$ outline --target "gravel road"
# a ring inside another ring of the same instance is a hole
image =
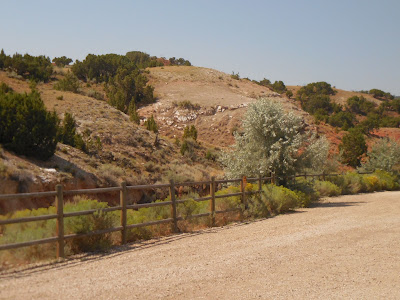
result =
[[[222,228],[214,228],[190,234],[182,234],[130,245],[108,254],[70,259],[64,262],[0,274],[0,299],[295,299],[400,299],[400,192],[383,192],[325,199],[314,208],[302,209],[292,213],[250,223],[236,224]]]

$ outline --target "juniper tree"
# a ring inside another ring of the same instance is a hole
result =
[[[282,177],[286,175],[292,175],[306,169],[320,170],[326,162],[329,148],[329,144],[325,138],[317,138],[316,135],[306,130],[305,125],[301,117],[296,115],[290,111],[288,112],[283,109],[282,105],[271,99],[263,98],[252,104],[248,108],[243,121],[243,131],[241,134],[235,133],[235,144],[232,151],[226,152],[222,155],[221,162],[226,166],[226,172],[228,177],[238,177],[243,174],[250,176],[266,175],[271,172],[275,173],[278,177]]]

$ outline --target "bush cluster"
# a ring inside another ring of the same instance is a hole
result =
[[[76,93],[78,93],[80,90],[80,85],[81,87],[79,80],[73,73],[69,72],[68,72],[63,79],[59,80],[55,85],[54,83],[54,89],[62,91],[70,91]]]
[[[267,87],[271,89],[275,92],[281,94],[287,92],[287,95],[289,98],[294,95],[293,94],[292,92],[287,90],[286,86],[283,81],[276,81],[273,83],[269,80],[265,78],[263,80],[259,81],[253,80],[253,82],[259,85]]]
[[[262,194],[247,195],[248,206],[245,210],[239,195],[216,199],[216,210],[238,209],[242,211],[242,217],[249,218],[263,218],[290,211],[298,207],[307,207],[320,196],[336,196],[342,194],[351,194],[384,190],[393,190],[400,189],[399,178],[393,174],[383,171],[377,171],[371,174],[358,174],[353,171],[340,176],[328,176],[325,181],[299,178],[286,187],[269,184],[262,185]],[[117,211],[105,213],[99,210],[109,207],[107,203],[79,196],[75,196],[73,201],[65,204],[64,208],[66,212],[74,212],[92,209],[98,210],[93,215],[89,215],[65,218],[65,234],[80,233],[86,233],[118,226],[119,215]],[[47,220],[22,224],[13,224],[0,227],[0,244],[5,244],[22,242],[54,236],[56,228],[56,220]],[[195,193],[189,193],[181,196],[178,200],[189,199],[185,203],[177,203],[177,216],[183,219],[178,224],[181,231],[187,231],[191,224],[203,226],[211,224],[208,217],[189,221],[194,214],[199,214],[209,212],[209,205],[207,201],[198,202],[194,200],[200,196]],[[119,238],[112,234],[103,234],[82,238],[76,238],[68,241],[66,245],[67,254],[82,252],[102,250],[106,249],[117,242]],[[169,205],[127,211],[127,224],[134,224],[171,218],[171,210]],[[14,251],[0,253],[2,258],[7,255],[13,259],[21,261],[32,260],[54,257],[55,249],[54,243],[40,246],[35,246]],[[143,227],[128,230],[128,241],[142,240],[170,233],[170,223],[162,225]],[[55,214],[55,207],[18,211],[9,216],[0,216],[0,219],[13,218],[19,218],[42,215]],[[230,186],[215,192],[217,196],[241,192],[238,186]],[[248,183],[245,191],[254,191],[259,187],[255,184]],[[226,224],[227,220],[225,216],[221,220],[222,224]],[[231,220],[236,220],[238,215],[233,214]],[[167,198],[156,202],[171,201]]]
[[[133,101],[136,103],[150,103],[154,102],[153,87],[147,84],[147,78],[138,67],[133,60],[126,56],[114,54],[98,55],[89,54],[82,62],[76,61],[72,67],[72,71],[77,78],[84,81],[91,80],[98,82],[105,82],[105,90],[108,98],[111,105],[126,113],[128,112],[129,104]]]
[[[58,140],[57,136],[59,120],[55,112],[50,113],[46,109],[38,91],[33,91],[29,94],[21,94],[8,91],[8,93],[0,92],[0,142],[4,147],[17,153],[23,155],[34,157],[41,159],[48,159],[54,154]]]
[[[16,53],[12,57],[5,54],[3,49],[0,53],[0,69],[6,69],[13,72],[22,77],[36,81],[40,81],[47,82],[51,77],[53,73],[53,68],[51,63],[50,58],[43,56],[32,56],[28,54],[23,55]]]
[[[54,63],[59,67],[63,67],[70,64],[70,63],[74,61],[70,58],[65,57],[67,56],[64,56],[60,57],[56,57],[51,61]]]
[[[158,125],[157,125],[153,116],[152,114],[151,117],[147,119],[144,123],[144,127],[145,126],[147,130],[152,131],[155,133],[158,133]]]

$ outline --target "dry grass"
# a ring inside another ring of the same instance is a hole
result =
[[[159,136],[159,145],[155,148],[154,143],[156,135],[131,122],[128,116],[108,105],[106,101],[97,100],[91,97],[70,92],[61,92],[53,90],[52,83],[37,85],[47,109],[55,111],[62,118],[65,112],[71,112],[76,119],[78,132],[93,139],[100,138],[103,147],[91,155],[86,154],[81,151],[66,145],[59,144],[55,156],[46,162],[42,162],[16,156],[9,152],[5,151],[7,162],[2,159],[0,175],[3,179],[8,178],[19,180],[23,178],[34,178],[25,188],[31,190],[44,190],[53,189],[55,184],[61,182],[68,188],[90,188],[98,186],[113,185],[125,180],[132,184],[139,183],[143,184],[156,182],[162,180],[162,173],[178,164],[190,174],[195,174],[195,178],[200,178],[200,169],[207,169],[211,172],[221,174],[221,169],[217,164],[207,163],[207,167],[196,166],[199,162],[189,161],[180,154],[178,146],[174,144],[172,140]],[[0,80],[12,87],[17,92],[29,92],[29,86],[28,82],[7,77],[6,73],[0,71]],[[0,193],[13,193],[18,192],[18,183],[14,184],[0,184]],[[102,85],[90,83],[88,87],[82,83],[83,94],[93,91],[104,93]],[[196,157],[204,157],[206,147],[200,146],[196,151]],[[66,72],[68,68],[64,68],[57,71],[56,78],[62,78],[62,74]],[[54,173],[42,170],[48,168],[57,169]],[[56,99],[62,95],[64,100]],[[153,165],[150,169],[149,167],[150,160]],[[45,179],[46,184],[42,184]]]

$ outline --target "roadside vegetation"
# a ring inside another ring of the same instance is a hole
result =
[[[383,171],[377,171],[370,174],[359,174],[355,172],[349,172],[343,175],[333,176],[325,176],[325,180],[319,180],[315,177],[299,178],[287,182],[285,186],[267,183],[263,183],[261,193],[257,193],[247,196],[247,208],[242,204],[240,196],[233,196],[216,200],[216,210],[239,209],[239,211],[217,215],[216,226],[222,226],[231,222],[261,218],[267,218],[303,207],[308,207],[317,201],[320,197],[344,195],[387,190],[400,190],[399,176]],[[119,226],[120,212],[101,212],[100,209],[110,207],[107,203],[77,195],[72,201],[65,204],[65,212],[74,212],[91,209],[99,210],[92,215],[65,218],[65,234],[82,233]],[[56,234],[56,220],[48,220],[18,224],[0,226],[0,245],[51,237]],[[189,200],[177,205],[177,215],[183,219],[178,222],[179,230],[183,232],[196,230],[210,226],[210,218],[206,217],[191,219],[191,215],[209,212],[209,201],[197,202],[193,199],[200,197],[197,193],[189,191],[177,198]],[[13,265],[55,258],[55,243],[28,247],[10,251],[0,251],[0,260],[4,268]],[[70,255],[83,252],[105,251],[114,245],[118,245],[120,240],[119,233],[109,233],[87,237],[68,240],[66,247],[66,254]],[[164,219],[171,217],[171,211],[169,206],[161,206],[128,211],[127,220],[128,224],[135,224]],[[171,224],[156,225],[132,229],[128,233],[128,242],[143,240],[165,235],[171,234]],[[46,208],[18,211],[6,216],[0,216],[1,220],[51,214],[55,214],[56,210],[54,206]],[[240,192],[240,187],[232,185],[216,191],[216,196]],[[247,183],[245,189],[249,192],[258,190],[258,184]],[[155,202],[170,201],[169,197]]]

